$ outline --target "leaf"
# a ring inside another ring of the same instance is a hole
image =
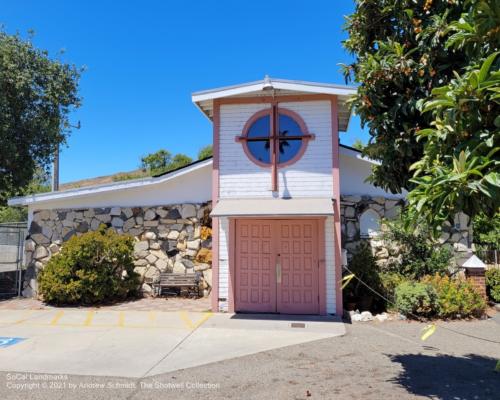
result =
[[[494,125],[498,128],[500,128],[500,115],[499,115],[495,118],[494,123]]]
[[[497,360],[496,366],[495,368],[495,372],[500,372],[500,360]]]
[[[350,282],[355,276],[355,275],[351,273],[351,274],[344,276],[341,281],[343,283],[341,289],[344,289]]]
[[[484,179],[493,186],[500,187],[500,173],[494,172],[492,172],[484,176]]]
[[[481,83],[485,80],[488,75],[491,66],[497,56],[498,56],[499,52],[494,52],[496,53],[491,54],[483,63],[479,72],[478,79],[479,83]]]
[[[430,336],[434,334],[436,330],[436,325],[434,324],[430,324],[428,325],[422,329],[421,334],[421,340],[423,341],[427,340]]]
[[[437,100],[433,100],[426,102],[423,111],[424,113],[439,107],[454,107],[455,103],[451,100],[443,99],[439,99]]]

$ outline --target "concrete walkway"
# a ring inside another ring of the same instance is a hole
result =
[[[112,311],[46,309],[42,310],[0,310],[0,337],[15,337],[24,339],[11,346],[0,348],[1,369],[5,371],[104,376],[116,376],[138,378],[206,364],[292,345],[344,335],[345,327],[338,319],[331,317],[302,317],[218,314],[194,312]]]

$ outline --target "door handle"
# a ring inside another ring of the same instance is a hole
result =
[[[282,278],[281,265],[280,261],[280,257],[278,254],[276,261],[276,279],[277,283],[281,283]]]

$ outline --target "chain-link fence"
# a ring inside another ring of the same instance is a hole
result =
[[[0,226],[0,297],[4,298],[21,294],[21,288],[24,250],[24,242],[27,232],[27,223],[2,223]]]

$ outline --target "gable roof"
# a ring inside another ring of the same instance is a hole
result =
[[[348,126],[351,114],[351,108],[345,103],[349,98],[356,93],[357,89],[351,86],[323,83],[273,78],[266,76],[264,79],[256,81],[202,91],[196,92],[192,94],[192,100],[199,109],[212,121],[213,115],[213,101],[216,99],[255,96],[260,97],[272,94],[275,96],[324,94],[334,95],[338,96],[339,126],[339,131],[346,131]]]

